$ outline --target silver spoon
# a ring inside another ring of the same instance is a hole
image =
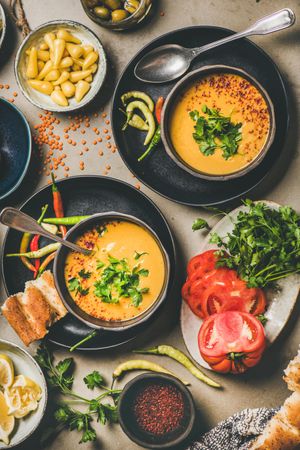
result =
[[[74,251],[79,252],[85,255],[91,255],[91,250],[86,249],[66,240],[47,231],[38,224],[36,220],[24,213],[14,208],[10,207],[6,207],[1,211],[0,216],[0,223],[1,223],[9,227],[22,232],[26,232],[32,234],[38,234],[45,237],[57,242],[69,248]]]
[[[263,35],[275,32],[292,26],[295,22],[295,14],[291,9],[286,8],[264,17],[245,30],[208,44],[198,48],[186,48],[176,44],[169,44],[161,46],[147,53],[136,65],[134,71],[136,77],[142,81],[152,83],[161,83],[173,80],[183,75],[188,69],[193,59],[204,52],[222,45],[247,36],[256,35]]]

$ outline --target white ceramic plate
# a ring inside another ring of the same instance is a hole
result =
[[[25,441],[36,429],[44,415],[47,403],[47,387],[45,379],[41,369],[35,360],[24,350],[15,344],[4,340],[0,340],[0,354],[3,353],[10,357],[14,365],[15,375],[22,374],[27,376],[36,382],[42,388],[42,397],[38,404],[38,408],[23,419],[16,419],[14,429],[10,436],[10,444],[7,445],[0,441],[0,449],[9,449]]]
[[[39,108],[56,112],[68,112],[81,108],[89,103],[96,96],[104,82],[107,70],[107,61],[103,46],[95,34],[87,27],[79,23],[68,20],[55,20],[42,25],[31,32],[22,43],[18,50],[15,61],[15,75],[20,88],[22,92],[29,101]],[[26,78],[26,50],[41,41],[45,33],[54,32],[61,28],[66,30],[82,41],[83,45],[88,44],[92,45],[99,55],[97,72],[93,76],[93,80],[89,91],[78,104],[74,97],[69,99],[69,106],[65,107],[61,107],[53,102],[50,96],[41,93],[30,87]]]
[[[278,292],[269,289],[265,291],[268,302],[268,306],[265,315],[268,319],[265,328],[268,347],[274,342],[281,332],[286,324],[291,314],[297,300],[299,294],[300,284],[300,275],[293,275],[278,282],[280,289]],[[194,314],[190,309],[186,302],[182,300],[181,315],[181,328],[185,344],[190,354],[195,361],[202,366],[211,370],[210,366],[204,361],[200,354],[198,346],[198,333],[203,320]],[[211,232],[216,232],[222,236],[224,236],[233,230],[234,222],[238,214],[242,210],[246,211],[248,207],[241,206],[230,213],[218,222]],[[205,239],[197,254],[211,249],[218,248],[214,245],[209,243],[210,237],[210,232]],[[276,203],[263,200],[269,207],[277,209],[280,205]],[[191,254],[190,258],[196,255]]]

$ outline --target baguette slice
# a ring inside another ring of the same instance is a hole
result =
[[[24,314],[31,327],[37,335],[40,340],[48,333],[47,329],[49,325],[51,325],[53,315],[50,307],[42,293],[33,285],[27,285],[24,294],[19,298],[19,302],[21,305]]]
[[[299,391],[300,393],[300,349],[295,357],[289,364],[284,373],[285,374],[284,379],[288,385],[288,389],[292,391]]]
[[[38,339],[38,336],[32,328],[27,320],[20,303],[19,300],[23,293],[19,293],[12,296],[7,299],[2,307],[2,312],[5,317],[15,331],[19,336],[26,346],[27,346],[32,342]]]
[[[289,450],[298,449],[300,445],[300,433],[298,429],[282,421],[279,414],[276,414],[268,423],[264,431],[255,441],[250,447],[250,450]]]
[[[48,303],[53,311],[56,315],[55,321],[59,320],[67,314],[67,311],[62,302],[59,296],[54,283],[54,279],[52,274],[49,270],[44,272],[39,278],[34,281],[28,281],[25,287],[33,285],[42,292]]]
[[[288,397],[279,412],[284,418],[285,422],[287,422],[292,426],[296,427],[299,431],[300,433],[300,392],[295,392],[290,396]]]

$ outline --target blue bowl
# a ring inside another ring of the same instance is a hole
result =
[[[27,171],[30,161],[32,149],[32,141],[30,127],[25,117],[18,108],[0,96],[0,201],[16,190],[22,181]]]

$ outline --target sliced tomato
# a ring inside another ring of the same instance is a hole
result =
[[[188,277],[190,277],[194,271],[199,269],[201,270],[203,274],[212,270],[215,268],[215,265],[218,259],[216,252],[218,250],[209,250],[205,252],[198,255],[197,255],[190,260],[187,267],[187,273]]]
[[[200,353],[204,360],[216,371],[225,373],[229,372],[234,373],[241,373],[252,367],[258,363],[265,348],[265,334],[264,329],[260,321],[251,314],[239,311],[229,311],[212,315],[205,319],[199,331],[198,342]]]

